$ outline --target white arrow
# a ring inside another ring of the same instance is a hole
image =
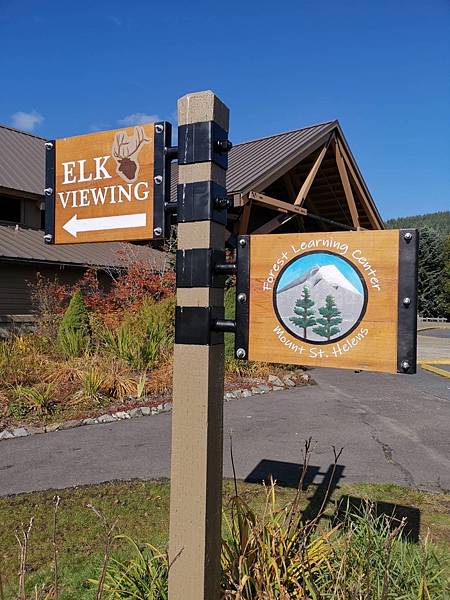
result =
[[[96,231],[118,229],[138,227],[146,227],[146,213],[145,213],[123,215],[78,219],[76,214],[66,223],[62,227],[71,235],[76,238],[78,233],[79,232]]]

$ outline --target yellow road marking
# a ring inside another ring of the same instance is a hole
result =
[[[430,359],[418,360],[417,363],[422,365],[423,364],[435,364],[446,365],[450,365],[450,358],[446,358],[442,359]]]
[[[422,360],[417,362],[421,365],[422,369],[432,372],[439,375],[450,379],[450,372],[432,365],[438,364],[443,365],[450,365],[450,359],[441,359],[439,360],[432,360],[426,361]]]

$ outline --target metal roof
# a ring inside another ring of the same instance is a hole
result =
[[[45,139],[0,125],[0,187],[13,189],[43,196],[45,172]]]
[[[38,230],[22,228],[18,226],[0,226],[0,261],[23,261],[28,263],[51,264],[75,266],[124,267],[133,259],[149,261],[155,269],[162,269],[167,259],[167,253],[145,246],[116,242],[108,242],[66,245],[45,245],[43,238],[43,232]]]
[[[331,131],[336,125],[338,121],[330,121],[324,123],[246,142],[235,145],[229,153],[229,168],[227,174],[227,193],[245,192],[260,179],[267,176],[295,157],[299,152],[304,150]]]
[[[228,155],[229,161],[227,176],[227,192],[230,196],[235,193],[243,193],[248,191],[261,179],[269,176],[288,163],[309,147],[328,134],[338,125],[338,120],[326,122],[241,143],[234,145]],[[177,170],[177,164],[173,162],[172,167],[171,196],[172,200],[176,200]]]

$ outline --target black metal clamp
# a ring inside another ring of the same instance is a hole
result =
[[[188,124],[179,126],[178,147],[178,160],[179,164],[188,164],[206,162],[213,162],[225,169],[228,167],[228,152],[232,149],[232,144],[228,139],[228,133],[214,121],[207,121]]]

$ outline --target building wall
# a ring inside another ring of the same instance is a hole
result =
[[[61,283],[74,284],[83,274],[85,270],[81,268],[64,267],[54,266],[26,265],[15,263],[0,262],[0,317],[7,315],[27,315],[32,313],[31,292],[30,286],[36,281],[36,277],[38,272],[43,276],[47,278],[54,279],[56,276]],[[109,283],[106,274],[101,280],[105,286]]]

